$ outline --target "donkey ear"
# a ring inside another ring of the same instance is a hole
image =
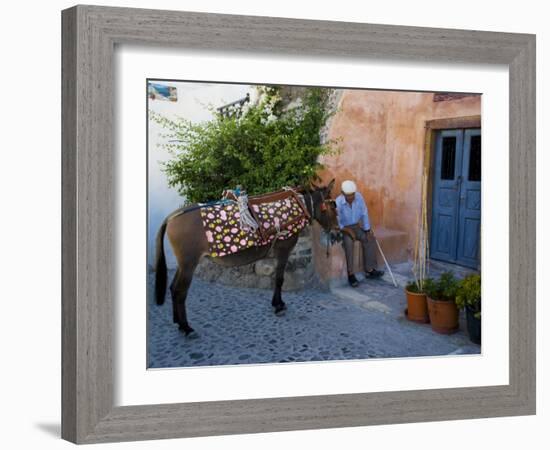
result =
[[[333,188],[335,183],[335,179],[333,178],[330,182],[326,188],[328,193],[330,193]]]

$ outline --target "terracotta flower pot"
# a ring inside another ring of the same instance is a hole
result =
[[[458,313],[458,309],[454,301],[434,300],[427,296],[427,301],[430,320],[433,331],[442,334],[451,334],[459,330]]]
[[[406,296],[407,300],[407,306],[406,317],[410,320],[415,322],[424,323],[429,323],[430,320],[429,317],[426,296],[424,293],[416,293],[410,292],[405,289]]]

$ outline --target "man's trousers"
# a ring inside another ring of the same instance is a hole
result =
[[[356,240],[360,241],[363,249],[363,256],[364,270],[369,271],[377,267],[376,250],[376,245],[374,235],[366,232],[357,224],[355,225],[346,227],[354,232]],[[353,262],[354,242],[351,236],[347,233],[343,231],[343,245],[345,252],[348,273],[353,273]]]

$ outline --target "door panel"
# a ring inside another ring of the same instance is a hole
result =
[[[458,256],[459,263],[463,260],[469,263],[471,259],[473,263],[472,266],[476,268],[478,259],[479,241],[479,233],[480,229],[478,220],[470,218],[465,218],[462,228],[464,239],[462,245],[458,248],[462,250]]]
[[[463,130],[446,130],[438,133],[436,138],[433,180],[433,189],[431,239],[431,256],[436,259],[440,259],[448,261],[455,262],[457,257],[457,235],[459,195],[459,179],[462,172]]]
[[[453,240],[450,234],[456,217],[442,214],[439,214],[436,226],[436,234],[437,238],[436,245],[431,247],[436,249],[440,254],[449,255],[453,254]]]
[[[464,131],[464,147],[461,178],[461,184],[459,200],[458,237],[457,263],[477,269],[479,262],[480,234],[481,210],[481,129],[470,129]]]

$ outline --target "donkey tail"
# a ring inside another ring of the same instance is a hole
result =
[[[164,302],[166,292],[167,280],[167,269],[164,248],[164,236],[167,225],[167,220],[165,220],[160,227],[156,237],[156,253],[154,271],[155,269],[155,297],[157,305],[162,305]]]

